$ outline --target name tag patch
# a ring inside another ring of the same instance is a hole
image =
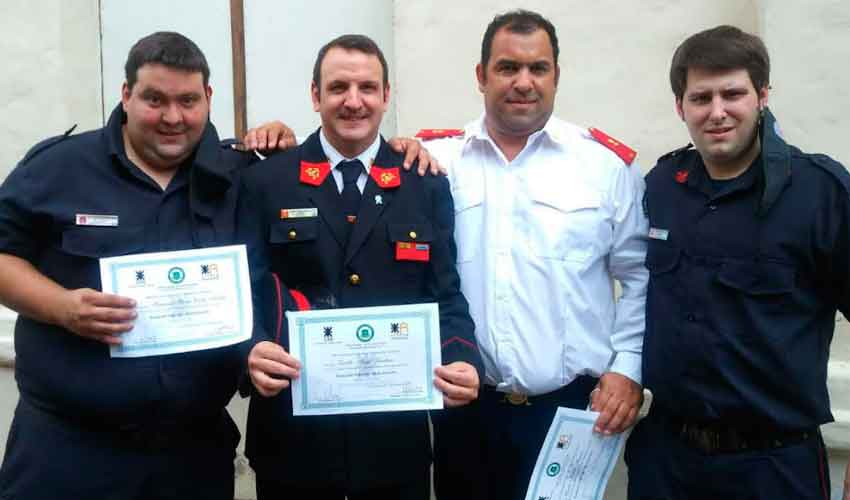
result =
[[[280,209],[280,219],[306,218],[317,217],[318,215],[318,208],[291,208],[289,209]]]
[[[396,252],[395,257],[397,261],[411,261],[428,262],[430,259],[430,244],[422,243],[396,242]]]
[[[649,238],[653,239],[667,241],[669,235],[669,231],[665,229],[654,228],[650,228],[649,233]]]
[[[81,226],[92,226],[111,227],[115,227],[119,225],[119,217],[115,215],[85,214],[76,214],[76,225]]]

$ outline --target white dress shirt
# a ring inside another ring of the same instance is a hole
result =
[[[645,184],[638,164],[627,165],[614,153],[594,140],[586,130],[552,117],[543,129],[531,135],[520,154],[510,163],[489,136],[482,117],[466,127],[464,137],[435,140],[425,146],[448,169],[456,216],[456,237],[461,288],[468,301],[486,371],[485,382],[501,391],[538,395],[558,389],[583,374],[598,376],[612,370],[640,383],[645,301],[648,273],[644,265],[648,222],[641,207]],[[615,302],[614,279],[622,285],[622,296]]]
[[[344,156],[329,142],[322,128],[319,135],[320,143],[331,167],[331,172],[341,194],[344,186],[343,176],[341,171],[336,167],[342,160],[360,160],[366,169],[358,176],[357,186],[361,194],[364,192],[365,186],[371,169],[372,163],[377,155],[380,147],[380,135],[378,135],[373,143],[359,155],[353,158],[348,158]]]

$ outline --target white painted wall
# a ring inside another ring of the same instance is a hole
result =
[[[136,1],[114,0],[101,0],[101,13],[103,64],[103,85],[105,114],[106,118],[120,99],[121,85],[125,81],[124,66],[128,53],[133,44],[141,38],[156,31],[177,31],[193,40],[203,52],[211,69],[210,84],[213,89],[211,119],[222,138],[233,136],[234,126],[231,32],[229,0],[184,0],[176,1],[158,0]]]
[[[281,2],[273,0],[251,0],[245,2],[245,29],[248,126],[282,118],[300,137],[313,133],[320,123],[318,115],[312,110],[309,90],[315,58],[320,47],[337,36],[350,33],[364,34],[376,41],[388,61],[391,93],[395,84],[393,16],[393,0],[324,0],[320,3],[303,0]],[[396,134],[396,96],[391,94],[390,106],[383,120],[381,131],[387,138]]]

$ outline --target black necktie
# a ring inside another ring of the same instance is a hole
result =
[[[357,185],[357,181],[360,175],[364,170],[363,164],[358,160],[342,160],[337,166],[343,176],[343,189],[341,193],[343,211],[347,221],[353,224],[356,219],[359,210],[361,198],[361,193]]]

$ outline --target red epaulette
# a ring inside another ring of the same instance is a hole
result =
[[[614,152],[619,157],[623,160],[626,165],[631,165],[638,153],[624,144],[606,134],[598,129],[592,127],[588,129],[592,137],[601,144]]]
[[[464,134],[464,130],[460,129],[421,129],[415,136],[415,137],[425,141],[436,139],[454,137],[462,137]]]

